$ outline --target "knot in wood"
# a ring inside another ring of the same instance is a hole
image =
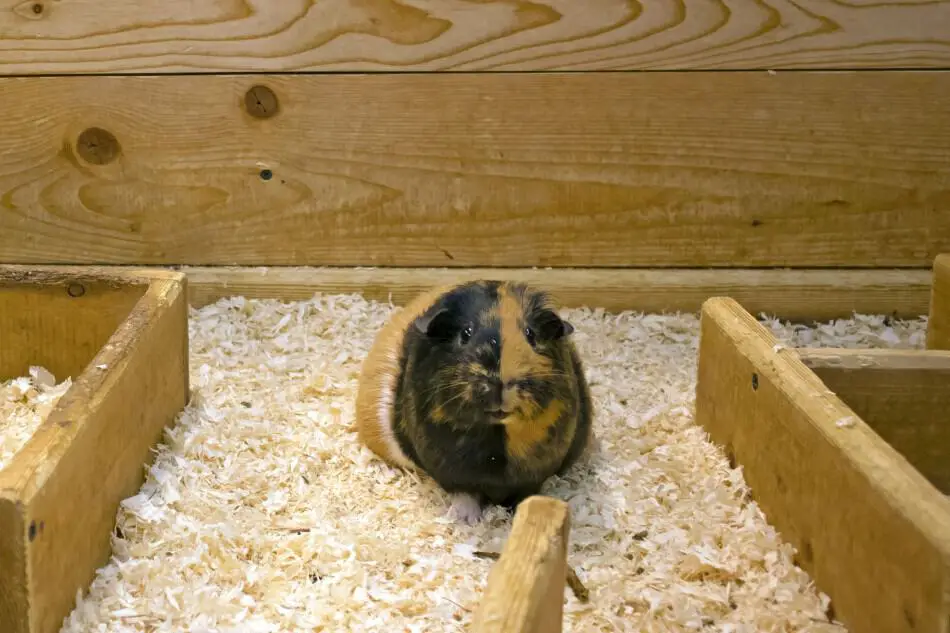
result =
[[[256,85],[248,90],[245,95],[245,107],[248,113],[255,118],[264,119],[273,117],[279,112],[279,103],[276,95],[270,88],[260,85]]]
[[[89,127],[78,136],[76,147],[79,156],[88,163],[96,165],[103,165],[113,161],[118,155],[120,151],[120,146],[115,136],[108,131],[97,127]]]

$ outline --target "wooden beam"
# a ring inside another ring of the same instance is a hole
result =
[[[889,314],[911,319],[926,314],[930,279],[927,271],[710,270],[536,269],[410,269],[276,268],[263,269],[187,268],[180,269],[188,275],[191,305],[199,307],[225,297],[240,295],[250,298],[309,299],[315,293],[360,292],[372,300],[391,301],[399,305],[431,286],[478,278],[519,279],[549,290],[561,304],[572,307],[594,306],[613,311],[631,310],[645,312],[698,312],[703,302],[713,295],[731,295],[753,314],[765,313],[794,321],[825,320],[850,317],[855,313]]]
[[[927,340],[927,348],[937,350],[950,350],[950,252],[936,257],[933,266]]]
[[[547,497],[533,496],[520,503],[514,517],[510,533],[498,562],[494,564],[488,576],[487,587],[480,601],[471,626],[472,633],[561,633],[567,574],[567,547],[569,539],[570,514],[567,504],[560,500]]]
[[[935,486],[946,494],[950,494],[950,351],[873,349],[874,350],[819,348],[798,350],[801,360],[808,367],[871,428],[905,457]]]
[[[223,298],[241,296],[251,299],[308,300],[316,293],[362,293],[367,299],[401,304],[430,287],[478,278],[518,279],[548,290],[565,307],[599,307],[610,311],[667,312],[698,312],[706,299],[720,295],[733,297],[754,315],[765,314],[796,322],[824,321],[861,314],[886,314],[901,318],[916,318],[927,313],[931,275],[926,271],[878,270],[771,270],[541,269],[476,268],[472,269],[339,268],[243,268],[187,267],[176,269],[187,275],[190,306],[198,308]],[[162,272],[163,268],[73,266],[55,268],[82,271]],[[28,266],[31,271],[45,268]]]
[[[798,552],[798,563],[831,598],[836,617],[853,633],[945,633],[950,614],[950,500],[866,424],[809,369],[793,350],[779,348],[776,338],[731,298],[711,298],[702,310],[695,420],[739,467],[767,519]]]
[[[872,73],[661,73],[155,76],[141,77],[85,76],[0,79],[0,262],[65,264],[220,265],[667,267],[931,267],[935,254],[950,250],[950,214],[942,212],[950,161],[950,72]]]
[[[11,2],[0,16],[0,72],[9,73],[330,70],[354,71],[671,69],[694,68],[766,69],[863,67],[868,68],[944,67],[950,65],[949,9],[946,2],[843,3],[812,0],[786,2],[687,3],[671,0],[640,3],[623,0],[464,2],[408,2],[401,0],[343,0],[313,3],[297,0],[232,4],[203,0],[180,2],[129,2],[109,3]]]

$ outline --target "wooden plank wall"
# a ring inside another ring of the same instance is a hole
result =
[[[930,267],[937,252],[950,251],[950,73],[950,0],[877,2],[738,0],[659,0],[645,4],[626,0],[246,0],[163,0],[95,2],[0,0],[0,262],[106,264],[643,267]]]

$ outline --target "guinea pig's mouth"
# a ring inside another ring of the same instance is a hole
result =
[[[489,417],[495,420],[499,421],[511,414],[513,410],[508,410],[501,408],[491,409],[487,411]]]

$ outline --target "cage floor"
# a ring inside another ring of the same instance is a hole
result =
[[[104,568],[63,626],[64,633],[108,632],[465,631],[493,563],[471,555],[474,550],[501,550],[511,518],[495,508],[476,526],[458,525],[446,518],[447,499],[430,481],[386,467],[359,445],[351,426],[360,361],[393,307],[354,295],[336,295],[289,303],[228,299],[192,312],[190,323],[194,399],[167,435],[140,493],[124,502],[117,518],[113,561]],[[549,482],[544,492],[568,501],[572,512],[569,561],[591,594],[585,605],[566,592],[566,632],[634,631],[831,632],[845,629],[827,620],[827,601],[793,563],[794,552],[778,538],[748,494],[741,475],[691,421],[699,325],[697,315],[644,315],[575,309],[565,311],[586,366],[594,400],[597,440],[589,457],[562,479]],[[859,347],[923,347],[926,321],[890,322],[882,317],[859,317],[809,328],[764,321],[788,345]]]

